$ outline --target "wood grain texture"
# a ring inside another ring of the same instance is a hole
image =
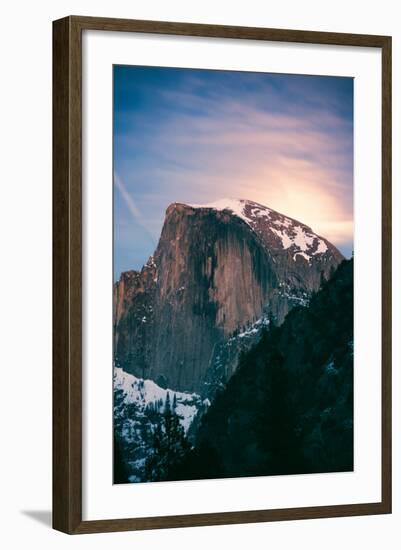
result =
[[[72,534],[275,521],[389,513],[391,509],[391,37],[380,36],[314,32],[307,31],[207,25],[72,16],[53,22],[53,528]],[[81,81],[82,33],[84,29],[191,36],[257,40],[382,48],[382,216],[383,220],[382,247],[382,501],[377,503],[187,515],[90,521],[82,521],[82,242],[82,171],[81,152],[82,146]]]
[[[81,522],[81,446],[82,442],[81,417],[81,375],[82,371],[81,358],[82,319],[81,298],[82,279],[81,270],[82,253],[81,242],[82,228],[81,219],[81,107],[80,33],[69,18],[54,22],[53,31],[53,527],[64,532],[72,533]]]
[[[392,339],[392,293],[391,289],[392,283],[392,195],[392,44],[391,37],[386,37],[382,49],[382,501],[390,514],[392,507],[392,421],[391,415],[392,407],[392,367],[391,363]]]
[[[369,504],[312,507],[234,512],[154,517],[88,521],[81,522],[75,534],[85,534],[99,532],[106,532],[171,528],[249,523],[310,519],[379,514],[388,513],[382,503]]]
[[[71,21],[82,29],[159,34],[206,37],[258,40],[262,40],[316,44],[374,47],[382,47],[387,37],[372,35],[352,34],[298,30],[277,29],[237,26],[224,26],[218,25],[140,20],[71,16]]]

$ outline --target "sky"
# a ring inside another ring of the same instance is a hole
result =
[[[122,271],[141,268],[156,248],[167,207],[173,202],[204,204],[223,198],[238,198],[254,200],[304,223],[337,246],[346,257],[351,256],[353,245],[353,78],[291,75],[248,72],[127,66],[116,65],[114,69],[113,119],[114,179],[114,279],[118,279]]]

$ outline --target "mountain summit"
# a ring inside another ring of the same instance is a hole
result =
[[[167,209],[164,224],[156,251],[141,271],[124,272],[114,288],[115,361],[117,365],[136,376],[153,379],[161,386],[183,391],[194,391],[204,396],[210,395],[211,388],[226,381],[234,371],[239,352],[258,339],[262,328],[272,319],[281,324],[289,310],[296,305],[305,305],[311,296],[343,259],[341,253],[325,239],[317,235],[307,226],[256,202],[240,199],[225,199],[206,205],[173,203]]]
[[[210,209],[221,212],[227,211],[244,221],[258,236],[266,248],[270,250],[289,250],[295,262],[298,257],[310,262],[316,255],[320,261],[319,256],[326,255],[326,259],[331,255],[339,254],[338,250],[325,239],[315,234],[310,227],[263,205],[247,199],[222,199],[206,205],[187,205],[193,208],[200,209]]]

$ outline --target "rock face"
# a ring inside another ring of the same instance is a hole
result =
[[[116,363],[126,371],[143,378],[151,378],[161,386],[186,391],[195,391],[205,396],[208,392],[205,383],[210,377],[217,350],[239,332],[269,317],[281,324],[289,310],[295,305],[305,303],[343,259],[341,253],[325,239],[314,234],[309,227],[259,204],[246,200],[226,200],[203,206],[173,203],[168,207],[159,243],[154,254],[140,272],[134,271],[123,273],[114,288],[114,346]],[[235,358],[230,358],[229,376],[235,367]]]

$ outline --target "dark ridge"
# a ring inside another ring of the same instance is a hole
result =
[[[241,357],[239,366],[224,390],[215,399],[200,425],[195,448],[186,455],[185,460],[175,466],[168,479],[192,479],[349,471],[353,470],[353,260],[344,260],[328,282],[323,282],[321,290],[313,296],[308,308],[297,307],[290,312],[281,326],[265,331],[260,342],[250,351]]]

